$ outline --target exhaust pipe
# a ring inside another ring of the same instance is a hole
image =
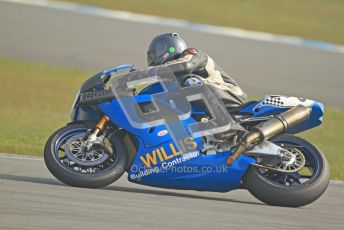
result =
[[[310,117],[311,109],[310,107],[306,107],[301,105],[298,105],[275,117],[269,120],[254,127],[252,131],[245,135],[241,142],[239,146],[233,154],[227,158],[227,164],[231,165],[237,157],[253,144],[255,143],[259,143],[274,137],[287,131],[288,129],[293,127],[308,119]]]

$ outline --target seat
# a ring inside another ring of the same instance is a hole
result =
[[[257,102],[258,101],[251,100],[253,101],[248,101],[240,105],[233,108],[229,108],[228,111],[231,114],[238,114],[241,110],[250,105]]]

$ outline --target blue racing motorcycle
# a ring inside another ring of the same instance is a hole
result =
[[[99,73],[84,82],[73,103],[70,123],[53,133],[45,145],[44,158],[47,167],[54,176],[64,183],[73,186],[93,188],[103,187],[114,182],[127,172],[129,182],[162,188],[195,190],[200,191],[227,192],[238,188],[246,189],[259,200],[271,205],[294,207],[304,206],[318,199],[324,192],[329,184],[330,176],[329,165],[325,157],[317,147],[294,134],[316,127],[322,123],[324,107],[321,103],[307,99],[275,95],[266,96],[263,100],[247,102],[239,106],[230,108],[219,119],[228,123],[221,129],[216,129],[212,125],[220,109],[212,110],[192,101],[203,97],[186,96],[188,103],[183,108],[179,108],[177,99],[181,100],[184,91],[174,84],[164,84],[166,79],[157,77],[160,71],[134,70],[132,65],[123,65]],[[168,111],[183,111],[177,113],[178,121],[164,121],[161,112],[165,103],[170,104]],[[190,127],[195,124],[207,128],[209,132],[192,133]],[[182,127],[184,132],[171,133],[177,127]],[[174,92],[175,98],[169,96],[169,91]],[[198,86],[189,86],[196,92]],[[211,100],[210,105],[217,104]]]

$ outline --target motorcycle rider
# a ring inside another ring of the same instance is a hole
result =
[[[246,102],[247,102],[246,94],[233,79],[216,64],[212,58],[205,53],[195,48],[188,48],[185,41],[176,33],[164,33],[154,37],[149,46],[147,53],[147,60],[148,66],[164,66],[169,68],[174,72],[176,76],[184,76],[191,73],[200,76],[202,79],[195,77],[187,78],[182,80],[182,85],[187,86],[198,84],[202,84],[203,81],[210,86],[219,98],[221,98],[227,108],[230,109]]]
[[[194,48],[188,48],[185,41],[176,33],[164,33],[154,37],[149,46],[147,53],[147,60],[148,66],[158,66],[167,67],[173,71],[183,86],[190,86],[205,83],[214,92],[217,97],[221,99],[228,110],[232,109],[248,101],[247,100],[246,94],[234,80],[215,63],[213,59],[204,52]],[[224,140],[231,136],[241,129],[241,125],[226,132],[214,135],[217,139]],[[204,108],[201,104],[200,106]]]

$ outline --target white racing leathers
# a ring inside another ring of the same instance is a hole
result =
[[[243,103],[247,102],[246,94],[234,80],[215,63],[213,59],[205,53],[201,51],[197,50],[193,48],[189,48],[183,52],[180,58],[173,60],[161,65],[170,68],[175,74],[178,78],[182,85],[187,86],[194,84],[200,84],[200,82],[203,82],[209,86],[213,91],[224,103],[228,110],[239,105]],[[201,78],[198,81],[197,78]]]

